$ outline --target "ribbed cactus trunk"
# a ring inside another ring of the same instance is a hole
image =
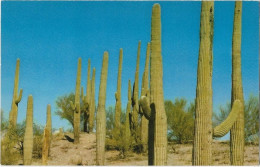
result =
[[[231,145],[230,151],[231,165],[236,165],[236,166],[245,164],[244,163],[244,101],[242,83],[241,62],[241,27],[242,3],[241,1],[237,1],[235,2],[234,23],[233,27],[232,56],[232,91],[231,102],[233,106],[233,104],[235,100],[240,100],[242,106],[239,112],[238,118],[231,129],[230,138],[230,147]]]
[[[108,71],[108,52],[104,51],[103,61],[101,75],[99,91],[98,107],[97,112],[97,123],[96,142],[97,146],[96,157],[97,165],[99,165],[103,166],[105,163],[105,146],[106,128],[106,113],[105,109],[106,95],[107,75]]]
[[[88,68],[87,79],[86,94],[85,101],[84,99],[85,105],[85,109],[86,109],[84,113],[84,132],[89,132],[89,125],[90,121],[92,123],[94,118],[91,117],[93,117],[90,112],[90,108],[91,94],[91,83],[90,79],[91,69],[91,63],[89,58],[88,60]]]
[[[75,144],[79,143],[80,129],[80,92],[81,76],[81,58],[78,59],[77,76],[76,80],[75,97],[75,101],[74,105],[72,101],[70,102],[71,106],[74,111],[74,144]]]
[[[44,130],[43,140],[42,155],[42,165],[47,165],[48,163],[48,158],[50,146],[50,135],[51,135],[49,130],[47,126],[47,124]]]
[[[131,82],[129,79],[128,84],[128,99],[126,113],[125,129],[125,150],[128,151],[130,147],[131,143],[131,139],[130,124],[130,117],[129,117],[131,110]]]
[[[31,165],[32,161],[33,142],[33,99],[32,95],[29,95],[27,105],[26,122],[25,132],[24,136],[23,151],[23,156],[24,164],[22,165]]]
[[[146,96],[148,100],[149,99],[150,99],[149,93],[150,95],[149,88],[149,68],[150,50],[150,43],[147,44],[146,58],[145,65],[145,69],[142,78],[142,85],[141,96]],[[143,148],[143,152],[145,152],[147,151],[148,139],[148,123],[149,121],[144,117],[146,116],[142,115],[141,120],[141,140]],[[142,110],[143,109],[141,107],[140,110]],[[142,111],[140,112],[143,113]],[[148,103],[150,103],[149,101]]]
[[[162,65],[161,44],[161,10],[159,4],[154,4],[152,11],[151,32],[151,55],[150,62],[151,60],[150,75],[150,92],[151,114],[151,118],[154,123],[154,140],[150,143],[149,147],[152,146],[153,148],[153,161],[149,159],[149,165],[167,165],[167,119],[164,106],[163,87],[163,69]]]
[[[122,65],[123,53],[123,49],[120,49],[119,58],[118,74],[117,85],[117,92],[115,94],[116,103],[115,108],[115,131],[116,135],[119,135],[120,133],[120,124],[121,108],[121,88],[122,72]]]
[[[213,37],[214,7],[214,1],[202,1],[201,10],[200,35],[200,43],[198,63],[197,76],[197,80],[195,112],[195,135],[194,139],[193,148],[192,165],[211,165],[211,159],[212,155],[211,151],[212,137],[212,109],[213,111],[212,104],[212,65],[213,61],[212,48]]]
[[[13,97],[12,102],[11,110],[9,116],[9,128],[17,126],[16,125],[17,121],[18,109],[18,105],[21,100],[22,96],[22,94],[23,90],[21,89],[20,88],[20,93],[18,94],[19,77],[20,60],[21,59],[17,59],[16,64],[15,76],[14,83]]]
[[[89,127],[89,131],[92,132],[93,132],[94,123],[95,111],[95,69],[94,67],[92,72],[91,87],[91,92],[90,107],[90,112]]]
[[[135,139],[135,142],[139,141],[138,140],[138,122],[139,106],[138,102],[139,98],[139,85],[138,87],[139,79],[139,73],[140,55],[141,42],[140,40],[138,44],[137,57],[136,66],[135,79],[133,87],[132,102],[132,134]]]

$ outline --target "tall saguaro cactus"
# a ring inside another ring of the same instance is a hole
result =
[[[90,78],[91,70],[91,63],[89,58],[88,61],[88,67],[87,82],[86,91],[86,95],[84,99],[85,108],[84,115],[84,132],[89,132],[89,122],[94,120],[89,120],[92,118],[92,114],[90,117],[90,110],[91,94],[91,82]]]
[[[29,95],[27,105],[26,121],[26,125],[24,137],[23,154],[24,165],[31,165],[32,160],[33,142],[33,99],[32,95]]]
[[[95,69],[94,67],[92,72],[91,87],[91,91],[90,106],[89,122],[89,132],[92,132],[93,130],[94,125],[95,109]]]
[[[141,96],[146,96],[148,100],[150,98],[149,93],[150,95],[149,88],[149,68],[150,50],[150,43],[147,44],[146,58],[145,65],[145,69],[142,78],[142,85]],[[147,149],[148,139],[148,121],[142,113],[144,112],[140,111],[142,117],[141,118],[141,140],[144,153]],[[142,108],[139,109],[142,110]],[[148,103],[150,103],[149,101]]]
[[[234,20],[233,30],[232,49],[232,87],[231,104],[234,104],[235,100],[239,100],[240,101],[242,106],[239,112],[238,117],[236,121],[231,129],[230,138],[230,144],[231,148],[230,151],[231,165],[243,165],[244,163],[244,103],[243,90],[242,83],[241,62],[241,24],[242,6],[242,2],[240,1],[236,1],[235,3]]]
[[[200,35],[200,45],[198,62],[197,79],[196,97],[195,108],[195,134],[193,148],[193,157],[192,165],[211,165],[211,161],[212,153],[211,155],[212,132],[212,64],[213,58],[212,51],[213,33],[214,1],[202,1],[201,10]]]
[[[115,94],[116,103],[115,108],[115,133],[118,134],[120,133],[120,124],[121,108],[121,87],[122,71],[122,64],[123,54],[123,50],[122,48],[120,49],[119,58],[118,74],[117,87],[117,92]]]
[[[17,122],[18,109],[18,105],[21,100],[22,96],[23,89],[20,89],[19,95],[18,92],[19,76],[20,60],[21,59],[17,59],[16,64],[15,76],[14,83],[13,97],[12,102],[11,110],[9,116],[9,127],[15,127]]]
[[[148,136],[149,134],[148,147],[148,165],[167,165],[167,119],[164,106],[163,87],[163,70],[162,66],[161,43],[161,10],[159,4],[154,4],[152,11],[151,37],[151,41],[150,76],[150,106],[149,101],[146,96],[141,96],[140,102],[142,109],[143,113],[148,120],[149,118],[149,129]]]
[[[101,75],[99,91],[98,107],[97,112],[97,125],[96,142],[97,146],[96,157],[97,165],[101,165],[104,166],[105,162],[105,145],[106,127],[106,113],[105,109],[106,95],[107,75],[108,71],[108,52],[104,51],[103,61]]]
[[[76,80],[75,97],[75,101],[74,105],[72,101],[70,101],[71,108],[73,109],[74,113],[74,144],[75,144],[79,143],[80,127],[80,92],[81,76],[81,58],[78,59],[77,76]]]
[[[135,79],[133,87],[132,102],[132,132],[136,142],[137,142],[137,136],[138,120],[139,106],[138,102],[139,94],[139,85],[138,87],[139,79],[139,70],[140,58],[140,54],[141,42],[140,40],[138,44],[137,57],[136,66]]]

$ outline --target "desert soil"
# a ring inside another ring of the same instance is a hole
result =
[[[94,133],[91,134],[83,133],[80,136],[80,143],[75,145],[69,138],[62,137],[54,139],[51,144],[50,156],[48,161],[48,165],[75,165],[79,164],[84,165],[96,165],[96,137]],[[120,155],[119,151],[106,151],[106,165],[113,166],[142,166],[147,165],[147,154],[141,154],[129,153],[127,157],[123,159]],[[192,144],[173,144],[175,145],[168,144],[168,165],[191,165],[192,151]],[[213,152],[213,165],[230,165],[229,156],[229,145],[227,142],[215,141],[214,140],[212,154]],[[245,161],[244,165],[259,165],[259,147],[256,145],[247,145],[245,148]],[[41,165],[41,159],[33,159],[32,165]]]

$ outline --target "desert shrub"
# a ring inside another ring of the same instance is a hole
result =
[[[172,140],[177,142],[178,143],[185,143],[193,140],[194,124],[194,119],[195,107],[194,103],[190,103],[190,104],[191,105],[187,106],[187,100],[186,100],[182,98],[180,99],[176,98],[174,102],[174,104],[172,101],[168,100],[165,101],[165,110],[167,115],[168,133],[168,140],[172,141]]]

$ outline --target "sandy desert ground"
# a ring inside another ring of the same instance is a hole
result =
[[[80,137],[80,143],[76,145],[71,142],[69,138],[61,137],[53,140],[51,146],[50,155],[48,165],[96,165],[95,161],[96,151],[96,137],[94,133],[90,134],[82,133]],[[147,154],[140,154],[130,153],[126,158],[122,159],[120,155],[119,151],[106,151],[106,165],[111,166],[140,166],[147,165]],[[168,144],[168,165],[191,165],[192,148],[192,144]],[[229,158],[229,144],[226,142],[214,141],[213,148],[213,165],[230,165]],[[245,165],[259,165],[259,147],[256,145],[247,145],[245,148]],[[41,165],[41,159],[33,159],[32,165]],[[20,164],[23,163],[21,159]]]

